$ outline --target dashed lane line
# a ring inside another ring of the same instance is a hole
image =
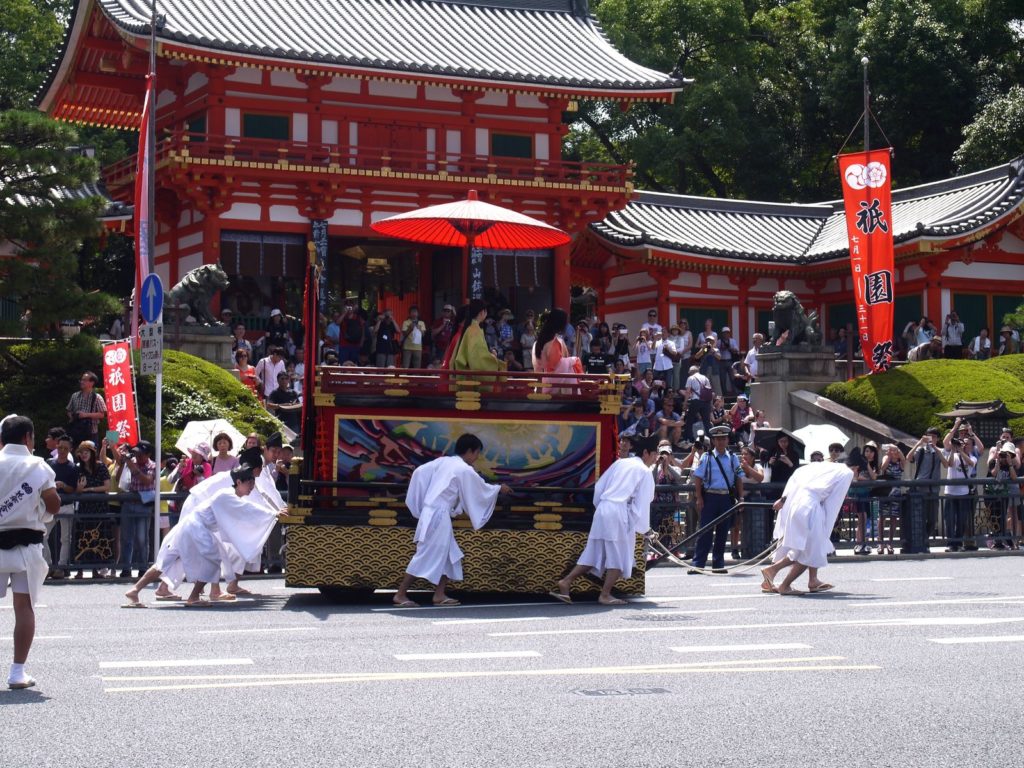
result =
[[[223,658],[221,659],[189,659],[153,660],[99,661],[99,668],[104,669],[145,668],[157,668],[161,667],[170,668],[184,668],[206,666],[245,666],[254,664],[251,658]]]
[[[401,661],[465,660],[495,659],[514,658],[536,658],[542,655],[536,651],[494,651],[490,652],[450,652],[428,653],[394,654],[395,659]]]

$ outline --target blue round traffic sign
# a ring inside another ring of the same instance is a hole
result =
[[[162,283],[157,273],[151,273],[144,280],[141,288],[140,307],[144,321],[148,323],[155,323],[161,318],[164,295]]]

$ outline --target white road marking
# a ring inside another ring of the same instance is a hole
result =
[[[432,625],[454,625],[473,624],[496,623],[539,621],[546,621],[551,619],[551,617],[543,616],[537,616],[533,617],[492,618],[474,619],[449,619],[433,621]]]
[[[540,653],[536,651],[495,651],[491,652],[458,652],[436,653],[404,654],[395,654],[394,658],[400,661],[443,660],[497,659],[502,658],[520,658],[541,657]]]
[[[925,581],[953,580],[954,577],[942,576],[930,576],[926,577],[912,577],[890,578],[878,578],[870,579],[870,581],[877,582],[902,582]]]
[[[283,628],[262,628],[206,630],[200,630],[197,634],[224,634],[247,633],[265,633],[288,632],[317,631],[320,627],[285,627]]]
[[[176,667],[185,668],[205,666],[233,666],[252,665],[254,660],[247,658],[227,658],[223,659],[187,659],[165,660],[140,660],[99,662],[99,668],[104,669]]]
[[[13,610],[13,605],[0,605],[0,610]],[[32,608],[48,608],[48,605],[44,604],[34,604]]]
[[[627,602],[635,604],[670,602],[693,602],[736,600],[773,598],[776,596],[760,593],[755,593],[747,595],[708,595],[696,596],[692,595],[684,596],[649,596],[632,598],[628,598]],[[757,589],[756,585],[749,585],[753,589]]]
[[[381,608],[371,608],[370,612],[405,612],[428,609],[431,610],[443,610],[447,611],[461,609],[507,608],[516,607],[531,607],[535,608],[554,607],[564,607],[563,603],[552,599],[550,603],[542,602],[505,603],[487,604],[464,604],[456,606],[436,606],[425,603],[419,606],[419,609],[409,608],[400,608],[396,606]]]
[[[33,637],[33,641],[40,640],[56,640],[73,639],[73,636],[45,636],[37,635]],[[8,636],[4,637],[0,637],[0,642],[7,642],[13,640],[13,636]]]
[[[1024,617],[992,618],[950,617],[931,618],[847,620],[811,622],[798,622],[704,626],[700,625],[682,626],[614,628],[604,629],[581,629],[547,630],[489,633],[489,637],[507,637],[586,634],[617,634],[634,633],[716,631],[758,629],[796,628],[838,626],[867,627],[930,626],[978,626],[992,624],[1024,622]]]
[[[1024,635],[1011,635],[1007,636],[992,636],[949,638],[929,638],[930,642],[939,644],[950,645],[965,644],[988,643],[1009,643],[1024,642]]]
[[[848,607],[871,608],[934,605],[982,604],[1024,601],[1024,596],[1001,596],[999,597],[969,598],[904,601],[875,601],[867,600],[843,603]]]
[[[738,652],[772,650],[789,650],[812,649],[811,645],[800,643],[777,643],[773,644],[753,644],[690,646],[677,646],[669,648],[674,652],[679,653],[731,652]]]
[[[738,607],[718,609],[706,609],[694,610],[684,609],[657,611],[645,611],[643,615],[667,616],[678,615],[696,615],[751,611],[756,610],[754,606]]]
[[[804,658],[788,658],[676,664],[611,667],[594,667],[538,669],[452,671],[393,673],[323,673],[307,676],[281,675],[192,677],[206,682],[181,683],[181,676],[158,678],[103,678],[104,682],[125,681],[161,680],[172,685],[127,686],[103,689],[106,693],[239,688],[298,685],[305,686],[313,685],[414,680],[600,675],[642,675],[735,673],[740,672],[758,673],[783,671],[788,674],[796,672],[851,671],[876,671],[882,668],[876,665],[849,665],[821,663],[843,661],[845,657],[833,656]]]

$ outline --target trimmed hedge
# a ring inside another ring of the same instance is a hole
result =
[[[14,344],[4,349],[0,355],[0,415],[15,412],[33,419],[40,445],[47,428],[67,425],[65,407],[72,393],[78,389],[78,381],[83,370],[91,370],[102,377],[101,344],[94,338],[80,334],[67,342],[44,341]],[[281,428],[280,422],[264,410],[254,395],[229,372],[202,359],[178,351],[164,350],[163,450],[171,449],[188,420],[226,418],[243,434],[255,431],[265,436]],[[140,428],[144,437],[152,438],[154,434],[155,377],[137,375],[137,397],[140,408]]]
[[[958,400],[979,401],[1002,400],[1011,411],[1024,412],[1024,355],[1011,355],[984,361],[958,360],[930,360],[904,365],[884,373],[860,377],[851,381],[831,384],[822,391],[823,395],[858,412],[914,435],[921,435],[929,426],[948,427],[949,423],[934,414],[952,410]],[[1010,425],[1016,434],[1024,433],[1024,418],[1011,420]]]

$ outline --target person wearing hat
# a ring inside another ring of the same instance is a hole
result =
[[[153,458],[154,451],[152,443],[141,439],[131,450],[124,443],[118,448],[116,478],[119,482],[125,472],[129,473],[129,483],[125,490],[139,494],[140,501],[124,501],[121,506],[120,538],[121,542],[121,578],[130,578],[132,566],[137,562],[148,561],[147,550],[148,534],[152,517],[154,496],[156,492],[158,468]]]
[[[651,468],[658,459],[656,438],[634,439],[635,457],[616,459],[601,476],[594,488],[594,514],[586,545],[575,566],[562,578],[556,582],[556,588],[548,594],[564,603],[572,603],[570,591],[574,582],[588,572],[603,580],[598,602],[604,605],[625,605],[626,601],[612,596],[612,589],[620,578],[630,579],[634,567],[636,534],[651,536],[651,507],[655,494],[655,481]]]
[[[254,469],[245,463],[229,472],[231,488],[223,488],[196,505],[176,528],[178,532],[170,546],[162,546],[156,562],[125,595],[127,601],[123,607],[135,608],[144,607],[139,598],[142,589],[159,580],[166,580],[172,588],[178,586],[181,574],[193,584],[192,592],[184,604],[190,608],[211,605],[201,597],[207,583],[217,583],[220,579],[224,557],[224,544],[229,543],[236,548],[242,559],[249,559],[261,548],[266,535],[282,513],[274,514],[261,504],[249,497],[255,486]]]
[[[683,382],[681,376],[681,367],[689,360],[692,343],[692,335],[687,331],[684,336],[682,323],[676,323],[670,327],[667,339],[672,345],[675,355],[672,359],[672,366],[669,384],[673,390],[678,390]]]
[[[942,339],[938,336],[933,336],[929,341],[919,344],[907,352],[907,362],[915,362],[933,359],[937,359],[942,357]]]
[[[705,528],[714,522],[713,530],[705,530],[697,540],[691,573],[696,573],[705,568],[709,550],[712,557],[712,570],[724,570],[725,545],[734,516],[721,517],[743,499],[743,471],[737,456],[728,450],[728,442],[731,432],[729,426],[718,426],[709,430],[713,448],[702,456],[691,477],[695,487],[694,498],[696,509],[699,515],[699,528]]]
[[[704,429],[710,428],[711,403],[714,395],[710,380],[700,370],[698,366],[694,365],[689,367],[689,373],[683,391],[683,396],[686,402],[685,419],[683,434],[686,439],[693,439],[695,426],[698,420]]]
[[[658,458],[652,470],[657,487],[680,485],[685,464],[674,457],[672,442],[663,438],[657,445]],[[664,529],[672,529],[679,500],[677,491],[673,489],[657,491],[651,514],[651,528],[660,535],[670,533]],[[668,546],[670,541],[662,542]]]
[[[264,338],[264,348],[279,347],[289,356],[294,353],[295,342],[284,313],[276,308],[271,311],[266,330],[266,334]]]
[[[175,485],[177,491],[188,493],[195,486],[212,475],[212,466],[209,461],[210,449],[208,442],[203,441],[198,443],[187,451],[187,456],[177,465],[177,471],[169,477],[170,482]]]
[[[986,489],[987,500],[993,519],[1005,520],[1005,525],[1002,535],[996,535],[993,544],[993,549],[1018,549],[1022,532],[1020,519],[1017,513],[1020,496],[1021,461],[1012,439],[1012,432],[1005,427],[1001,434],[1000,439],[990,451],[988,465],[988,475],[1000,484]]]
[[[229,308],[226,307],[221,309],[220,316],[220,322],[228,328],[232,328],[233,311]]]
[[[803,465],[789,478],[782,496],[773,506],[778,515],[773,537],[780,541],[771,565],[762,570],[762,592],[784,595],[799,595],[804,593],[792,588],[793,581],[809,568],[808,589],[812,593],[830,590],[834,586],[818,580],[818,569],[828,566],[827,556],[835,550],[830,537],[854,477],[854,467],[860,458],[852,455],[847,462],[817,462]],[[788,566],[789,572],[777,588],[774,583],[775,577]]]
[[[752,409],[750,408],[748,395],[741,393],[737,395],[736,401],[728,413],[728,418],[737,441],[744,443],[749,443],[751,436],[751,426],[756,418]]]
[[[1000,336],[998,350],[998,355],[1015,354],[1020,353],[1020,346],[1019,341],[1015,338],[1013,329],[1007,325],[1003,325],[1000,330]]]
[[[938,518],[938,482],[941,478],[942,460],[940,452],[941,446],[941,431],[935,427],[929,427],[924,434],[911,448],[907,454],[907,461],[915,467],[914,479],[934,483],[932,487],[919,487],[914,489],[913,493],[922,494],[925,515],[926,529],[929,536],[934,533]]]

